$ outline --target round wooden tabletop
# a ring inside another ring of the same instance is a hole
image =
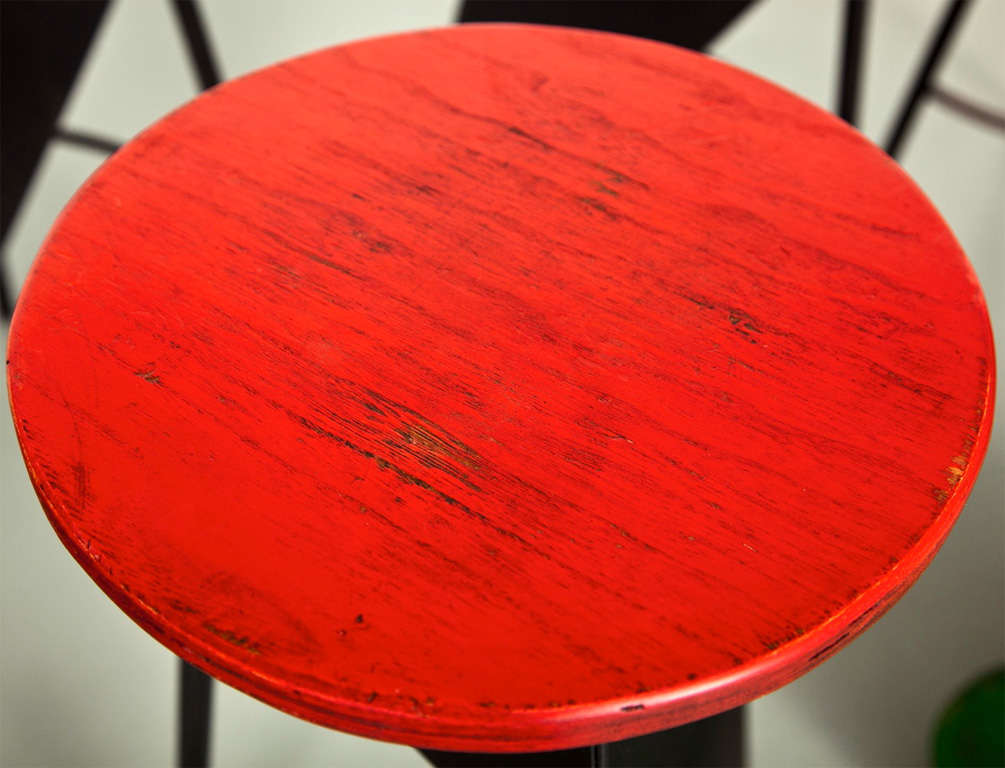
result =
[[[9,348],[9,394],[28,470],[55,531],[87,572],[122,609],[171,650],[231,685],[294,715],[350,732],[427,747],[489,751],[552,749],[622,739],[717,713],[784,684],[823,660],[877,618],[917,577],[948,533],[973,483],[990,434],[994,364],[987,310],[972,269],[939,214],[893,161],[842,122],[781,89],[717,61],[665,45],[605,33],[487,24],[381,38],[321,51],[222,85],[159,122],[111,158],[72,200],[41,251],[14,315]]]

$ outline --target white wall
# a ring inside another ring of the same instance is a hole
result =
[[[173,762],[176,660],[114,607],[63,550],[41,512],[23,469],[6,407],[0,414],[0,760],[3,766],[167,766]],[[924,765],[933,718],[962,683],[1002,659],[1004,640],[1003,430],[999,428],[969,504],[939,556],[908,595],[868,632],[815,671],[750,706],[750,755],[753,768],[820,765]],[[111,8],[61,120],[64,126],[124,139],[197,93],[167,0],[120,0]],[[1005,339],[1005,137],[931,103],[924,107],[903,153],[903,164],[941,210],[973,262],[987,294],[997,338]],[[225,77],[232,77],[299,53],[359,37],[449,23],[455,14],[454,0],[203,0],[206,20]],[[761,74],[829,109],[834,101],[842,4],[837,0],[763,0],[713,45],[713,53]],[[425,765],[415,751],[328,731],[286,716],[222,685],[217,685],[212,753],[215,766]],[[883,140],[944,0],[874,0],[868,33],[862,123],[869,138]],[[44,235],[71,194],[104,157],[97,153],[54,143],[48,149],[6,245],[9,279],[18,287]],[[997,37],[1005,27],[1005,1],[977,0],[940,74],[939,83],[1005,113],[1005,59]]]

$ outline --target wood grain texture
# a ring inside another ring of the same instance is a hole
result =
[[[364,41],[290,61],[218,87],[155,125],[108,161],[73,199],[41,251],[14,317],[7,361],[11,402],[28,469],[56,533],[115,603],[173,651],[231,685],[295,715],[354,733],[426,747],[491,751],[556,749],[631,737],[729,709],[798,677],[868,626],[912,583],[945,538],[973,483],[990,433],[995,359],[986,308],[973,272],[944,222],[897,165],[839,120],[750,74],[669,46],[602,33],[505,25],[477,25]]]

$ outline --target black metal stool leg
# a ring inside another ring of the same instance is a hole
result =
[[[184,661],[180,661],[179,727],[178,764],[181,768],[207,768],[211,710],[212,678]]]
[[[420,750],[425,758],[436,768],[597,768],[608,765],[598,761],[600,751],[604,746],[553,751],[528,753],[477,753],[430,750]]]
[[[892,157],[896,157],[915,117],[920,102],[931,88],[933,77],[943,56],[948,49],[965,11],[969,5],[969,0],[954,0],[948,4],[937,31],[929,45],[921,68],[904,103],[901,108],[890,136],[886,144],[886,151]]]
[[[744,711],[742,707],[721,714],[657,733],[607,744],[609,768],[738,768],[744,764]]]
[[[611,768],[609,749],[610,745],[606,744],[602,744],[591,747],[591,755],[590,768]]]
[[[861,74],[865,32],[866,17],[868,10],[867,0],[846,0],[845,5],[844,35],[838,113],[840,117],[853,126],[857,125]]]

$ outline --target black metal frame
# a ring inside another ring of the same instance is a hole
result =
[[[67,1],[55,3],[0,0],[0,97],[2,101],[3,129],[0,133],[0,155],[2,159],[2,182],[0,186],[0,245],[4,242],[28,186],[33,176],[95,33],[107,10],[107,0],[95,2]],[[10,318],[16,297],[6,279],[5,258],[0,260],[0,306],[4,317]]]
[[[181,660],[179,666],[178,721],[179,725],[177,754],[178,764],[182,768],[207,768],[209,764],[209,749],[212,695],[213,686],[212,678],[197,668]]]
[[[215,55],[213,53],[199,7],[194,0],[172,0],[172,4],[185,39],[190,60],[199,79],[202,90],[206,90],[216,86],[221,80]]]
[[[851,125],[856,125],[858,119],[859,97],[862,63],[862,53],[868,7],[868,0],[846,0],[845,5],[841,77],[839,102],[837,112],[839,116]]]
[[[970,0],[952,0],[947,7],[940,23],[929,45],[920,70],[899,112],[890,135],[885,145],[885,149],[890,156],[896,158],[912,126],[922,99],[930,93],[932,80],[956,32],[965,12],[970,5]]]

